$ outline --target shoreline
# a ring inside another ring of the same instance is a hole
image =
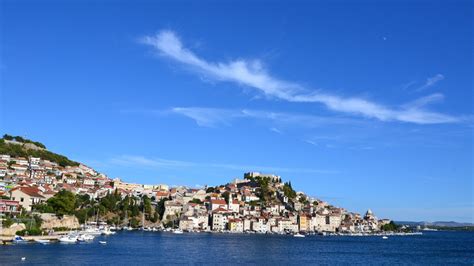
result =
[[[336,237],[358,237],[397,236],[416,236],[423,235],[423,232],[388,232],[386,233],[325,233],[313,233],[303,234],[306,236]],[[290,233],[272,233],[268,232],[264,233],[260,232],[230,232],[208,231],[195,231],[191,232],[183,232],[183,234],[200,234],[204,233],[215,234],[222,234],[245,235],[277,235],[293,237],[296,234]],[[58,235],[36,236],[24,236],[23,239],[27,242],[34,242],[37,240],[50,240],[54,242],[59,242],[59,238],[66,234],[56,234]],[[127,231],[119,230],[116,232],[140,232],[159,233],[176,234],[172,231],[157,231],[137,230],[139,229]],[[0,243],[3,245],[8,245],[14,242],[12,236],[0,236]]]

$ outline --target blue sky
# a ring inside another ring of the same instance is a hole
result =
[[[1,4],[1,97],[1,114],[0,127],[4,133],[21,135],[43,142],[52,150],[88,164],[109,175],[133,182],[196,186],[221,184],[248,171],[272,172],[292,181],[295,188],[348,209],[361,212],[371,207],[378,216],[402,220],[440,220],[473,221],[473,49],[473,4],[469,1],[360,2],[249,2],[192,2],[113,1],[29,2],[3,0]]]

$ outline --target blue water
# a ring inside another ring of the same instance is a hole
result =
[[[191,233],[180,235],[168,233],[144,232],[120,232],[113,236],[96,238],[92,244],[20,244],[8,246],[0,246],[0,265],[24,264],[73,265],[83,265],[100,264],[104,265],[193,264],[295,264],[450,264],[474,265],[474,232],[428,232],[421,236],[393,236],[386,240],[379,237],[364,237],[308,236],[304,238],[296,238],[289,236],[265,235],[250,235]],[[107,245],[98,244],[98,240],[107,240]],[[21,261],[21,257],[26,257],[26,261]]]

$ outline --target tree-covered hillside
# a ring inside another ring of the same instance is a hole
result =
[[[79,163],[71,160],[65,156],[54,153],[49,151],[45,149],[46,147],[41,143],[25,139],[19,136],[12,136],[5,134],[1,140],[0,138],[0,154],[4,154],[9,155],[13,157],[24,157],[26,158],[30,156],[35,157],[39,157],[45,160],[57,163],[61,166],[77,166]],[[30,149],[24,145],[33,144],[41,149]],[[8,142],[6,141],[13,141],[19,143]]]

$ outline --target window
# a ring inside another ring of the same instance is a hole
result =
[[[24,202],[24,198],[21,198],[20,201],[23,202]]]

